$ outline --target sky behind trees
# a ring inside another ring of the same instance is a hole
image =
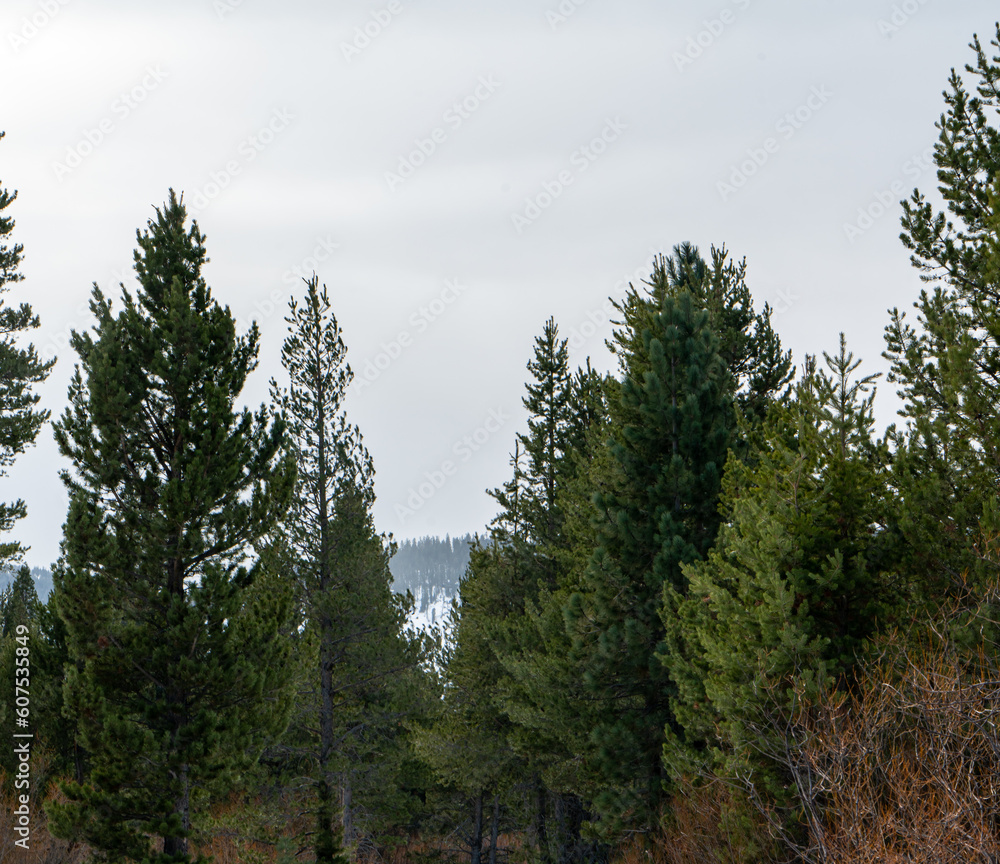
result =
[[[484,491],[505,481],[515,432],[524,425],[521,398],[533,341],[551,314],[570,341],[571,361],[607,368],[608,298],[650,273],[653,255],[689,239],[707,256],[713,242],[748,260],[747,281],[758,305],[773,305],[773,325],[800,365],[804,350],[835,350],[840,330],[868,372],[881,371],[886,308],[910,306],[921,285],[899,240],[899,198],[936,185],[930,156],[950,67],[971,59],[970,34],[990,39],[997,9],[982,0],[952,6],[938,0],[781,4],[759,0],[671,4],[577,0],[492,5],[400,0],[346,3],[179,0],[166,6],[74,0],[7,0],[0,15],[0,72],[8,86],[0,119],[0,180],[20,196],[9,209],[26,256],[10,302],[30,301],[43,322],[32,337],[43,358],[59,355],[41,402],[58,417],[75,360],[67,333],[92,325],[87,305],[93,281],[117,300],[119,280],[131,287],[135,231],[176,188],[208,238],[206,276],[215,296],[245,324],[255,317],[262,331],[261,366],[243,392],[252,407],[267,399],[268,377],[277,376],[288,296],[314,268],[328,286],[356,377],[346,404],[375,461],[378,527],[404,537],[480,530],[496,508]],[[29,515],[16,528],[32,564],[46,566],[56,559],[66,504],[49,427],[13,468],[5,499],[24,497]],[[897,403],[884,384],[875,406],[880,425],[890,422]]]

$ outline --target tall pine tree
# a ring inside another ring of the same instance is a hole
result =
[[[915,326],[896,308],[886,332],[886,357],[893,364],[888,381],[899,383],[905,426],[891,433],[896,511],[894,522],[913,586],[915,604],[934,605],[944,593],[962,593],[965,574],[980,583],[992,568],[986,566],[976,548],[983,532],[993,535],[1000,529],[997,489],[1000,478],[1000,317],[1000,129],[995,118],[999,107],[1000,56],[990,56],[976,35],[971,45],[976,60],[965,68],[975,81],[972,91],[953,69],[945,96],[946,109],[938,122],[939,136],[934,158],[946,212],[939,211],[917,189],[903,207],[901,238],[923,280],[929,284],[916,301],[917,319]],[[1000,51],[1000,23],[991,47]]]
[[[504,671],[497,658],[496,638],[507,620],[523,603],[519,570],[524,560],[496,547],[494,542],[479,542],[478,537],[471,550],[469,566],[460,584],[460,601],[455,599],[449,620],[448,641],[442,654],[444,685],[443,697],[431,723],[416,730],[417,753],[430,765],[439,782],[459,791],[471,816],[472,828],[467,839],[473,864],[481,861],[484,829],[484,803],[495,801],[495,818],[499,818],[500,797],[506,797],[514,785],[525,782],[525,763],[515,755],[508,739],[512,725],[497,703],[497,688]],[[491,831],[491,860],[495,859],[496,831]],[[518,500],[510,483],[506,490]]]
[[[24,663],[25,647],[33,654],[38,642],[38,614],[41,606],[36,593],[34,580],[27,565],[21,565],[12,583],[0,591],[0,682],[12,694],[22,695],[15,688],[15,678],[25,674]],[[15,733],[38,732],[38,709],[45,704],[35,697],[30,707],[23,704],[16,706],[16,699],[8,698],[0,702],[0,729],[9,741]],[[0,769],[6,772],[7,782],[12,783],[18,767],[18,755],[10,748],[0,756]],[[30,728],[16,725],[26,715],[32,718]],[[34,749],[39,749],[40,741],[33,741]],[[20,645],[22,658],[18,658],[17,649]],[[49,709],[55,706],[45,705]]]
[[[597,609],[599,580],[593,568],[595,524],[598,532],[611,520],[607,510],[595,514],[592,499],[608,501],[621,492],[623,446],[630,446],[624,427],[645,424],[652,436],[656,420],[637,420],[635,410],[624,408],[625,394],[644,384],[653,363],[648,340],[658,329],[664,304],[686,296],[693,314],[705,313],[704,327],[717,335],[715,350],[723,364],[716,383],[721,407],[717,416],[732,432],[728,444],[748,456],[747,433],[735,435],[735,419],[742,412],[747,431],[757,427],[760,412],[791,377],[790,357],[770,327],[768,309],[757,315],[745,281],[745,262],[731,263],[725,250],[712,249],[712,264],[705,262],[691,244],[681,244],[669,258],[659,257],[644,288],[632,288],[617,306],[624,326],[609,345],[619,357],[622,381],[597,375],[592,369],[580,370],[567,388],[562,428],[563,456],[555,460],[555,529],[546,551],[554,563],[555,579],[540,585],[538,599],[528,603],[521,644],[502,655],[510,680],[505,693],[505,709],[515,723],[513,738],[521,749],[533,748],[544,766],[545,781],[557,790],[557,818],[573,832],[583,812],[596,815],[587,800],[598,800],[609,833],[629,819],[633,825],[649,825],[662,790],[658,781],[647,778],[646,793],[625,790],[634,765],[623,766],[615,742],[598,743],[595,737],[626,728],[615,719],[617,692],[629,692],[632,706],[646,671],[626,668],[612,685],[614,660],[599,660],[600,628],[618,628],[619,622],[595,623],[593,610],[577,605],[583,597]],[[676,626],[672,644],[655,611],[663,596],[646,585],[637,591],[652,606],[639,613],[647,642],[630,648],[638,659],[645,651],[685,649]],[[700,489],[690,529],[706,533],[696,545],[704,555],[717,524],[713,491]],[[644,742],[637,743],[643,709],[634,710],[629,757],[642,749],[648,772],[657,773],[656,757],[663,729],[643,728]],[[559,858],[600,855],[600,848],[560,841]],[[614,594],[622,605],[612,614],[622,616],[632,639],[638,632],[625,593]],[[709,460],[721,474],[727,444]],[[630,494],[635,495],[651,478],[633,478]],[[653,581],[638,566],[632,566],[632,579]],[[609,679],[598,684],[594,667],[601,663]],[[636,461],[662,458],[650,447]],[[660,707],[666,711],[669,694],[661,693]],[[586,620],[587,637],[580,634],[580,620]],[[651,673],[665,683],[663,670]]]
[[[84,783],[65,784],[66,803],[52,807],[54,830],[61,836],[81,837],[112,860],[132,859],[167,864],[192,861],[189,840],[207,795],[230,788],[259,754],[264,742],[287,723],[286,644],[278,628],[290,611],[287,596],[254,591],[255,569],[246,567],[253,546],[274,529],[288,505],[295,473],[290,454],[283,455],[284,427],[262,406],[257,414],[234,405],[257,361],[258,330],[237,337],[233,315],[215,301],[200,272],[207,256],[196,223],[187,228],[184,204],[171,192],[168,201],[137,235],[135,297],[122,287],[122,310],[116,315],[96,284],[90,308],[97,319],[93,334],[73,332],[72,343],[80,359],[69,390],[70,406],[55,427],[57,444],[75,468],[62,474],[71,497],[59,566],[54,577],[56,605],[66,627],[70,663],[66,668],[66,710],[78,716],[80,742],[89,756],[90,772]],[[162,852],[151,851],[151,837],[162,837]]]
[[[302,631],[298,642],[309,663],[298,699],[298,710],[283,746],[305,761],[314,790],[312,843],[318,863],[344,861],[341,843],[352,848],[357,838],[356,812],[374,796],[386,799],[400,760],[387,758],[399,736],[401,718],[411,709],[425,641],[402,633],[410,600],[392,592],[388,563],[395,546],[375,529],[371,512],[375,497],[373,464],[357,426],[349,425],[342,403],[353,374],[346,360],[347,349],[326,290],[315,275],[306,282],[306,296],[301,304],[293,298],[287,320],[289,333],[282,347],[282,363],[290,379],[287,390],[271,379],[272,397],[285,415],[298,468],[294,500],[283,523],[285,540],[291,552],[289,568],[295,579]]]
[[[557,491],[566,475],[572,431],[571,378],[568,361],[568,341],[558,339],[558,329],[552,317],[544,325],[542,336],[536,337],[534,355],[527,366],[533,380],[528,382],[523,403],[529,414],[527,434],[521,433],[518,437],[527,458],[525,499],[522,505],[528,540],[551,556],[551,547],[558,544],[562,531],[563,520],[557,497]]]
[[[709,743],[714,757],[704,756],[722,776],[743,780],[760,803],[795,806],[794,781],[778,768],[775,758],[789,742],[784,736],[804,700],[816,699],[829,686],[847,686],[872,634],[893,624],[899,606],[898,585],[888,557],[884,507],[887,449],[873,437],[873,376],[854,377],[860,363],[848,352],[842,335],[838,355],[825,355],[826,370],[809,357],[792,401],[772,406],[762,430],[763,448],[751,466],[732,459],[726,471],[722,504],[725,522],[716,545],[707,558],[683,568],[691,584],[679,610],[688,642],[696,648],[694,663],[672,654],[667,660],[679,689],[674,712],[689,741]],[[673,741],[665,747],[665,760],[675,774],[688,773],[699,766],[684,763],[685,751]]]
[[[639,349],[643,329],[657,313],[664,297],[682,290],[690,291],[698,306],[708,311],[711,324],[719,338],[719,352],[732,376],[737,406],[752,428],[763,420],[772,399],[791,380],[793,373],[790,351],[782,351],[780,340],[770,324],[771,309],[766,303],[761,312],[756,312],[746,278],[746,260],[732,261],[725,247],[711,247],[711,262],[704,261],[696,246],[686,242],[674,247],[672,256],[659,256],[654,262],[652,273],[641,291],[631,286],[623,301],[616,304],[631,334],[630,349]],[[746,456],[746,443],[739,450]]]
[[[605,786],[593,798],[605,831],[648,828],[655,823],[667,783],[661,759],[663,728],[674,720],[669,700],[676,689],[658,656],[666,649],[664,628],[659,615],[665,585],[685,592],[682,565],[708,554],[720,522],[716,506],[723,468],[734,433],[733,385],[708,314],[686,288],[662,295],[660,312],[625,316],[630,326],[615,333],[623,374],[619,400],[610,404],[614,429],[619,430],[609,444],[613,472],[608,491],[596,494],[598,543],[584,574],[581,589],[570,597],[564,614],[572,642],[570,653],[599,712],[582,759]]]
[[[583,822],[590,816],[589,797],[595,789],[578,758],[595,723],[590,695],[583,689],[578,667],[569,661],[570,642],[562,613],[567,600],[579,587],[587,556],[580,551],[591,543],[592,490],[598,483],[592,474],[596,454],[603,455],[607,428],[607,390],[614,380],[598,373],[588,364],[569,377],[565,359],[559,367],[559,378],[566,381],[561,402],[553,403],[551,413],[558,418],[560,449],[553,448],[551,461],[541,463],[542,470],[528,469],[538,477],[554,477],[555,496],[552,511],[534,506],[526,517],[526,531],[537,538],[522,557],[541,574],[532,581],[533,590],[523,597],[524,612],[507,620],[504,639],[497,639],[498,657],[506,672],[498,683],[499,701],[512,724],[508,737],[516,752],[527,758],[541,783],[535,782],[533,837],[548,840],[548,848],[538,850],[560,864],[605,859],[607,850],[602,844],[582,839]],[[543,432],[555,425],[546,420],[546,403],[537,401],[528,428]],[[537,355],[548,356],[547,339],[536,342],[536,368],[542,368]],[[527,408],[532,394],[544,389],[544,379],[528,383]],[[550,809],[551,825],[541,830]]]

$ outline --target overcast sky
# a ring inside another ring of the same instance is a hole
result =
[[[376,461],[377,525],[398,538],[482,530],[495,511],[484,490],[506,480],[515,433],[525,426],[521,400],[534,338],[551,314],[572,344],[571,362],[607,368],[608,300],[648,274],[654,254],[689,239],[707,256],[712,243],[748,260],[748,282],[758,304],[772,303],[774,325],[795,356],[834,349],[841,330],[869,372],[884,370],[882,333],[890,306],[910,306],[921,285],[899,238],[899,198],[936,185],[930,158],[949,70],[971,61],[971,35],[993,36],[996,2],[927,0],[720,0],[674,3],[633,0],[510,0],[503,2],[256,0],[2,0],[0,43],[0,183],[20,194],[12,208],[27,279],[6,296],[8,302],[30,301],[42,320],[33,342],[59,362],[42,391],[44,406],[59,417],[75,360],[67,333],[91,326],[87,304],[93,282],[117,297],[117,283],[131,284],[135,234],[174,187],[207,235],[209,285],[242,322],[255,318],[263,333],[261,364],[244,393],[251,406],[267,399],[267,379],[283,376],[278,359],[289,293],[304,290],[298,275],[316,270],[329,289],[356,375],[347,407]],[[29,513],[14,535],[30,545],[29,564],[47,566],[56,559],[67,505],[50,425],[1,482],[2,500],[24,497]],[[888,387],[878,400],[880,423],[891,422],[896,405]]]

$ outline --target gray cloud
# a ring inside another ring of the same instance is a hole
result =
[[[574,339],[573,361],[610,366],[602,341],[610,327],[593,322],[606,298],[647,270],[653,253],[685,240],[746,255],[754,296],[777,307],[775,325],[795,354],[833,348],[842,329],[870,371],[879,369],[886,307],[908,305],[920,286],[898,241],[898,203],[876,206],[894,183],[933,189],[933,170],[913,172],[911,160],[933,144],[948,70],[968,62],[971,34],[991,34],[996,9],[984,0],[949,6],[941,0],[794,4],[740,0],[675,4],[575,0],[566,16],[556,0],[487,5],[409,0],[343,3],[186,0],[158,5],[93,0],[7,0],[0,16],[0,61],[5,87],[0,179],[21,194],[13,209],[28,278],[11,299],[29,298],[43,319],[35,344],[60,347],[69,328],[89,326],[85,306],[92,281],[109,290],[128,273],[135,233],[172,186],[194,198],[216,192],[199,216],[211,257],[206,273],[217,297],[242,318],[257,317],[264,334],[261,368],[247,390],[251,405],[266,399],[266,378],[278,372],[284,296],[301,288],[292,274],[311,259],[330,288],[358,372],[406,330],[413,341],[348,404],[377,462],[378,524],[400,536],[480,530],[494,510],[483,490],[506,480],[531,343],[550,313]],[[50,430],[14,468],[4,496],[26,498],[30,515],[18,528],[36,565],[55,560],[65,506]],[[511,416],[405,521],[394,510],[496,408]],[[725,201],[717,186],[771,137],[780,144]],[[385,178],[438,127],[445,135],[403,184],[391,189]],[[572,180],[520,234],[511,221],[567,170]],[[74,356],[65,348],[43,398],[54,414],[61,413]],[[609,117],[628,127],[581,171],[572,155],[600,134]],[[807,101],[815,86],[834,94],[788,138],[776,126]],[[414,319],[452,280],[467,287],[419,333]],[[454,113],[490,75],[500,85],[466,115]],[[124,112],[122,97],[147,84],[150,67],[165,74]],[[89,151],[67,175],[55,170],[73,152]],[[290,117],[280,130],[263,134],[277,111]],[[367,27],[369,41],[358,54],[345,51]],[[867,214],[871,221],[858,236],[844,230]],[[878,409],[890,421],[894,402],[887,392]]]

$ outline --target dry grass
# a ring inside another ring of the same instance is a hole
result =
[[[611,857],[612,864],[759,864],[772,860],[768,853],[774,846],[766,821],[743,802],[730,786],[716,779],[699,785],[684,781],[671,801],[657,831],[636,836],[620,844]]]

